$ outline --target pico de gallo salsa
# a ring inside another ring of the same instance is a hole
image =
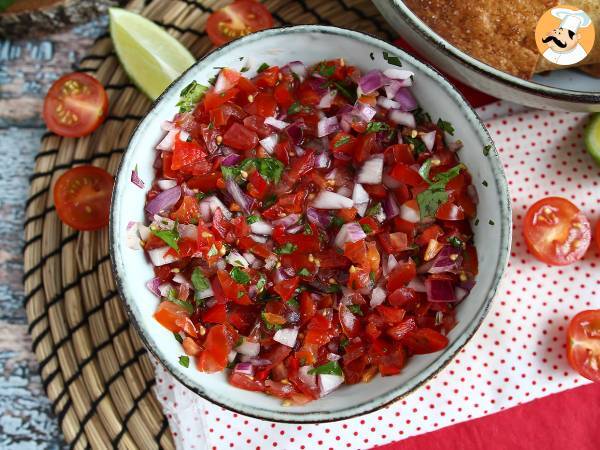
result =
[[[308,67],[297,60],[281,67],[262,64],[253,78],[245,77],[244,72],[223,67],[207,88],[194,81],[182,91],[176,118],[163,124],[165,138],[157,145],[156,172],[145,205],[148,223],[128,225],[132,245],[141,244],[156,273],[146,286],[161,299],[154,316],[184,347],[179,363],[188,367],[193,356],[197,370],[208,373],[225,371],[232,386],[274,395],[291,404],[302,404],[326,395],[343,384],[367,382],[376,375],[389,376],[400,373],[411,356],[440,351],[448,345],[447,333],[456,325],[455,309],[473,287],[478,268],[470,220],[475,218],[477,197],[469,172],[457,156],[461,141],[451,141],[454,130],[451,123],[441,118],[435,122],[418,105],[410,90],[415,74],[400,68],[398,58],[385,54],[389,69],[364,72],[341,59],[325,61]],[[140,186],[135,170],[131,181]]]

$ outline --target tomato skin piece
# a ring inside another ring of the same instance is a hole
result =
[[[189,317],[187,311],[183,308],[170,301],[162,301],[154,314],[154,318],[164,327],[173,332],[180,332],[183,327],[182,325],[184,322],[180,320]]]
[[[352,155],[354,152],[354,148],[356,144],[357,140],[355,137],[348,133],[342,131],[337,133],[330,142],[330,151],[335,154],[339,153]]]
[[[436,213],[436,218],[442,220],[454,221],[461,220],[465,220],[465,215],[463,210],[453,202],[446,202],[439,207]]]
[[[63,76],[53,83],[45,98],[43,108],[43,118],[49,130],[60,136],[67,137],[80,137],[88,135],[97,129],[105,119],[108,113],[108,99],[105,89],[97,79],[86,73],[80,72],[75,72]]]
[[[237,123],[232,124],[223,136],[223,142],[224,144],[237,150],[248,151],[256,147],[259,140],[255,132],[248,129],[242,125],[236,122]]]
[[[591,240],[591,227],[588,220],[573,203],[566,199],[558,197],[548,197],[540,200],[530,207],[524,218],[523,234],[527,245],[531,253],[540,261],[553,265],[568,265],[584,257]]]
[[[221,174],[216,172],[203,175],[195,176],[191,178],[186,182],[189,188],[193,189],[197,189],[202,192],[208,192],[216,189],[218,185],[218,180],[223,178]]]
[[[226,305],[222,303],[221,304],[217,303],[202,313],[202,321],[206,323],[220,323],[222,324],[227,323],[227,316]]]
[[[426,354],[436,352],[444,349],[448,344],[448,338],[435,330],[428,328],[421,328],[409,333],[400,340],[413,354]]]
[[[232,372],[229,377],[229,383],[234,386],[245,390],[257,392],[264,392],[265,388],[264,382],[256,379],[245,374],[241,373]]]
[[[273,18],[267,8],[259,2],[251,0],[238,0],[216,11],[209,16],[206,23],[206,30],[210,40],[218,47],[232,40],[250,33],[273,27]]]
[[[406,262],[400,262],[388,276],[387,286],[388,292],[392,292],[399,288],[403,287],[416,277],[416,266],[413,260],[410,259]]]
[[[587,310],[579,313],[572,318],[567,331],[567,355],[570,365],[582,376],[594,382],[600,382],[600,310]]]
[[[218,107],[219,107],[235,97],[240,90],[236,88],[232,88],[224,92],[218,94],[214,92],[214,88],[207,91],[203,99],[203,104],[206,110],[209,111]]]
[[[384,154],[384,159],[386,164],[391,165],[397,163],[402,163],[407,165],[411,165],[415,163],[415,160],[411,149],[409,144],[397,144],[389,146],[385,149]]]
[[[300,279],[298,276],[296,276],[287,280],[284,280],[279,283],[275,285],[274,290],[284,301],[290,300],[293,296],[295,291],[298,286]]]
[[[60,176],[54,186],[53,195],[57,214],[62,221],[73,228],[79,230],[95,230],[105,227],[109,220],[109,212],[114,180],[112,176],[103,169],[93,166],[78,166],[67,171]]]
[[[394,326],[387,329],[386,334],[394,340],[401,341],[407,334],[412,332],[416,330],[417,326],[415,320],[411,317]]]
[[[194,197],[188,196],[184,196],[184,197],[180,206],[176,211],[171,214],[171,218],[178,221],[179,223],[186,224],[192,223],[195,220],[197,220],[200,214],[198,203]]]
[[[422,185],[427,182],[425,182],[418,172],[406,164],[402,163],[397,163],[390,172],[390,176],[397,180],[410,186],[417,186]]]

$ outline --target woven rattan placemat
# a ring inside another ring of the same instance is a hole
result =
[[[91,50],[74,69],[91,73],[103,83],[109,95],[110,111],[105,123],[92,135],[77,139],[62,138],[51,133],[44,134],[31,180],[30,194],[26,204],[24,259],[25,306],[33,342],[33,350],[39,362],[43,385],[68,443],[77,448],[174,448],[166,419],[153,393],[154,372],[145,350],[122,307],[111,272],[108,248],[108,229],[95,232],[78,232],[61,223],[55,213],[52,190],[55,180],[66,170],[76,165],[93,164],[115,173],[130,136],[138,122],[152,103],[130,83],[115,54],[110,37],[107,33],[98,38]],[[351,28],[392,39],[392,32],[369,0],[266,0],[266,4],[278,24],[295,24],[316,23]],[[151,1],[133,0],[126,7],[141,13],[165,28],[178,39],[198,58],[213,47],[204,32],[205,20],[211,12],[230,1],[157,0]]]

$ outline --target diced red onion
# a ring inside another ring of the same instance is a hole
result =
[[[284,226],[284,228],[287,228],[293,225],[297,224],[301,217],[300,214],[294,213],[293,213],[286,216],[272,221],[273,226]]]
[[[234,361],[237,355],[237,352],[235,350],[231,350],[228,354],[228,362],[231,363]]]
[[[145,185],[144,182],[140,178],[137,171],[137,166],[133,171],[132,169],[131,178],[131,182],[135,185],[141,189],[143,189]]]
[[[359,81],[358,86],[363,93],[368,94],[377,90],[382,87],[385,83],[385,78],[380,70],[371,70],[366,74],[361,77]]]
[[[249,267],[249,263],[237,250],[233,249],[228,254],[226,258],[227,263],[235,267],[240,267],[247,268]]]
[[[140,238],[144,241],[147,241],[150,235],[150,231],[149,227],[146,226],[139,222],[137,226]]]
[[[395,257],[391,254],[390,254],[384,264],[383,269],[384,276],[386,276],[393,271],[393,270],[398,264],[398,262]]]
[[[163,191],[170,189],[178,185],[176,180],[165,179],[161,179],[157,181],[157,183],[158,187]]]
[[[284,270],[280,267],[281,268],[276,269],[273,274],[273,281],[276,285],[290,278]]]
[[[293,73],[297,75],[300,81],[302,81],[306,78],[307,72],[307,70],[304,64],[300,61],[295,61],[288,63],[288,66]]]
[[[336,375],[328,374],[318,374],[318,381],[320,392],[321,397],[322,397],[330,393],[339,387],[344,381],[344,377]]]
[[[270,270],[273,268],[274,268],[278,261],[277,257],[274,255],[269,255],[265,260],[265,268],[266,270]]]
[[[151,215],[158,214],[162,212],[166,212],[170,211],[173,206],[178,202],[181,196],[181,188],[177,186],[160,193],[147,204],[145,210]]]
[[[224,217],[229,221],[232,217],[232,213],[225,206],[219,198],[213,195],[204,199],[200,203],[200,213],[203,220],[207,222],[211,220],[212,216],[216,210],[216,209],[220,209]]]
[[[337,354],[333,353],[328,353],[326,357],[327,357],[327,360],[332,361],[339,361],[341,358],[341,356]]]
[[[264,119],[264,123],[273,127],[279,130],[282,130],[289,126],[290,124],[284,121],[279,120],[274,117],[268,117]]]
[[[171,151],[173,147],[175,139],[179,131],[177,130],[172,130],[174,131],[169,131],[160,142],[157,146],[156,149],[164,151]]]
[[[247,262],[251,265],[256,261],[258,261],[258,260],[252,253],[248,252],[246,252],[242,253],[242,255]]]
[[[339,248],[344,249],[344,244],[347,242],[356,242],[367,237],[362,227],[358,223],[354,222],[348,222],[350,223],[343,224],[335,238],[334,244]]]
[[[141,248],[140,238],[138,234],[138,223],[130,221],[128,224],[126,229],[127,233],[126,232],[127,247],[133,250],[140,250]]]
[[[400,109],[394,109],[389,111],[388,118],[393,122],[400,125],[412,128],[416,128],[416,121],[413,114],[409,112],[398,110]]]
[[[406,204],[406,203],[400,206],[400,217],[404,220],[411,223],[418,223],[420,220],[420,214],[418,210],[416,210]]]
[[[353,203],[352,199],[348,198],[336,193],[324,190],[322,190],[317,195],[313,201],[311,205],[315,208],[326,209],[342,209],[349,208],[353,207]]]
[[[432,150],[435,143],[436,131],[431,131],[420,136],[421,139],[428,151]]]
[[[308,374],[314,368],[311,366],[303,366],[298,369],[298,376],[301,382],[313,389],[318,387],[317,386],[316,374]]]
[[[476,206],[479,202],[479,197],[476,188],[471,184],[470,183],[467,187],[467,193]]]
[[[351,131],[352,117],[351,115],[347,114],[343,114],[340,119],[340,126],[343,131],[347,133]]]
[[[398,102],[402,105],[401,108],[404,111],[411,111],[415,110],[418,106],[418,104],[416,100],[409,89],[405,87],[399,89],[394,98],[394,100]]]
[[[151,227],[156,229],[163,230],[171,230],[173,229],[175,225],[175,221],[167,217],[163,217],[157,214],[156,213],[153,217],[153,222],[151,223]]]
[[[181,238],[197,239],[197,226],[193,224],[179,224],[178,227],[178,232]]]
[[[254,375],[254,367],[251,363],[247,362],[240,362],[242,363],[237,363],[234,368],[234,372],[237,373],[252,376]]]
[[[426,292],[426,288],[424,283],[423,282],[420,278],[413,278],[407,285],[407,287],[412,289],[416,292],[424,293]]]
[[[161,279],[157,277],[156,277],[146,282],[146,287],[154,294],[158,297],[162,296],[159,290],[159,286],[161,285]]]
[[[291,234],[296,234],[303,230],[304,229],[304,225],[300,224],[296,225],[295,225],[287,229],[286,231]]]
[[[428,301],[433,302],[456,302],[456,297],[453,283],[451,280],[439,279],[434,279],[430,277],[425,280],[425,284],[427,292]]]
[[[383,203],[383,208],[385,212],[388,219],[395,217],[400,214],[400,208],[397,203],[394,193],[389,192],[386,198]]]
[[[388,78],[395,80],[405,80],[410,78],[414,76],[414,73],[410,71],[406,70],[393,68],[390,68],[383,71],[383,75],[387,77]]]
[[[453,142],[450,142],[448,145],[448,149],[453,152],[455,152],[463,148],[463,143],[461,140],[457,140]]]
[[[364,216],[369,203],[370,199],[369,195],[360,183],[355,183],[352,195],[352,199],[354,203],[354,207],[356,208],[359,215]]]
[[[464,299],[469,293],[470,292],[465,289],[461,288],[460,286],[456,286],[455,289],[455,296],[457,301],[460,301]]]
[[[304,135],[302,128],[297,121],[286,128],[285,130],[288,136],[294,145],[299,145],[302,143]]]
[[[162,122],[161,123],[161,129],[165,131],[178,131],[178,130],[177,126],[173,122],[166,120]]]
[[[216,266],[218,270],[225,270],[226,265],[226,261],[222,258],[219,258],[216,263]]]
[[[271,135],[259,141],[260,144],[264,149],[267,153],[272,154],[279,140],[279,138],[278,134],[271,134]]]
[[[234,153],[228,154],[230,155],[225,156],[221,162],[221,165],[224,166],[228,167],[229,166],[233,166],[239,163],[241,159],[241,155]]]
[[[243,356],[240,358],[242,362],[248,362],[252,364],[254,366],[260,367],[261,366],[266,366],[271,364],[271,360],[263,358],[257,358],[251,357]]]
[[[376,109],[368,104],[363,102],[357,101],[354,107],[354,112],[358,114],[361,118],[367,122],[370,122],[376,114]]]
[[[377,99],[377,105],[378,105],[386,109],[397,109],[401,108],[401,104],[395,101],[384,96],[378,96]]]
[[[449,272],[457,272],[461,267],[463,258],[458,249],[450,246],[444,246],[433,260],[431,266],[428,270],[429,273],[434,274]]]
[[[182,130],[180,130],[179,136],[179,140],[182,142],[186,142],[190,139],[190,135],[188,131]]]
[[[277,331],[273,337],[273,340],[291,348],[293,348],[296,342],[297,337],[298,333],[298,328],[284,328]]]
[[[271,235],[273,231],[273,227],[268,223],[260,220],[255,222],[250,225],[250,228],[252,232],[253,233],[261,235]]]
[[[226,188],[229,193],[237,204],[246,214],[250,214],[254,204],[254,200],[245,194],[234,180],[230,179],[226,181]]]
[[[219,73],[219,74],[215,83],[214,90],[215,93],[218,94],[222,93],[228,90],[233,86],[229,79],[226,75],[226,72],[222,69]]]
[[[327,211],[319,210],[308,206],[306,213],[308,221],[314,224],[320,228],[327,228],[331,222],[331,215]]]
[[[360,170],[357,177],[357,182],[363,184],[381,184],[383,175],[383,170],[384,162],[382,154],[378,154],[373,156],[369,159],[363,163],[363,165]]]
[[[169,283],[163,283],[158,286],[158,290],[161,297],[167,297],[171,289],[173,289],[173,286]]]
[[[403,82],[401,82],[397,80],[390,80],[384,87],[385,93],[387,98],[389,99],[393,99],[401,87],[403,87]]]
[[[236,347],[236,351],[241,354],[253,358],[257,356],[260,352],[260,343],[250,341],[244,338],[242,344]]]
[[[350,198],[352,196],[352,192],[354,192],[347,186],[342,186],[335,192],[342,196]]]
[[[370,306],[373,308],[382,304],[385,300],[387,296],[386,292],[383,288],[379,287],[375,287],[372,292],[371,295]]]
[[[330,164],[330,160],[331,162],[329,155],[325,152],[324,152],[317,154],[317,155],[315,159],[315,168],[319,169],[328,168]]]
[[[204,299],[209,298],[214,296],[214,293],[211,287],[210,286],[206,289],[201,291],[196,291],[195,293],[195,297],[198,299]]]
[[[186,278],[180,273],[176,273],[173,277],[173,282],[180,284],[183,284],[190,285],[190,284]]]
[[[266,243],[268,239],[264,236],[255,234],[250,234],[251,240],[252,238],[255,242],[262,243]]]
[[[305,151],[303,147],[299,146],[296,145],[294,148],[297,156],[301,156],[305,154]]]
[[[167,254],[169,247],[162,247],[160,248],[148,250],[148,255],[151,261],[154,266],[160,266],[164,265],[169,264],[177,260],[177,258],[171,254]]]
[[[324,109],[330,108],[335,97],[337,93],[335,90],[329,90],[321,99],[318,105],[319,108]]]
[[[336,132],[340,130],[337,117],[333,116],[331,117],[326,117],[320,120],[317,125],[317,137],[323,137]]]

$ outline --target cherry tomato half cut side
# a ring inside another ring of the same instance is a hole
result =
[[[524,238],[531,253],[542,262],[553,265],[565,265],[570,264],[582,258],[590,245],[591,237],[591,228],[588,220],[573,203],[563,198],[557,197],[547,197],[535,203],[528,211],[524,220]]]
[[[272,16],[266,7],[259,2],[254,0],[238,0],[233,3],[220,9],[209,16],[206,25],[206,30],[209,37],[213,44],[219,46],[232,40],[249,34],[256,31],[264,30],[273,26],[273,20]]]
[[[114,179],[109,173],[102,169],[94,166],[80,166],[69,170],[59,177],[54,188],[54,200],[58,216],[64,223],[78,230],[94,230],[102,228],[109,223],[109,212]]]
[[[99,81],[86,73],[74,72],[58,79],[51,87],[44,101],[43,110],[43,118],[49,130],[58,135],[65,137],[81,137],[92,133],[106,118],[108,111],[108,98],[105,90]]]
[[[572,367],[581,375],[586,378],[596,382],[600,382],[600,310],[589,310],[578,313],[571,321],[568,329],[567,348],[567,353],[568,359]]]

